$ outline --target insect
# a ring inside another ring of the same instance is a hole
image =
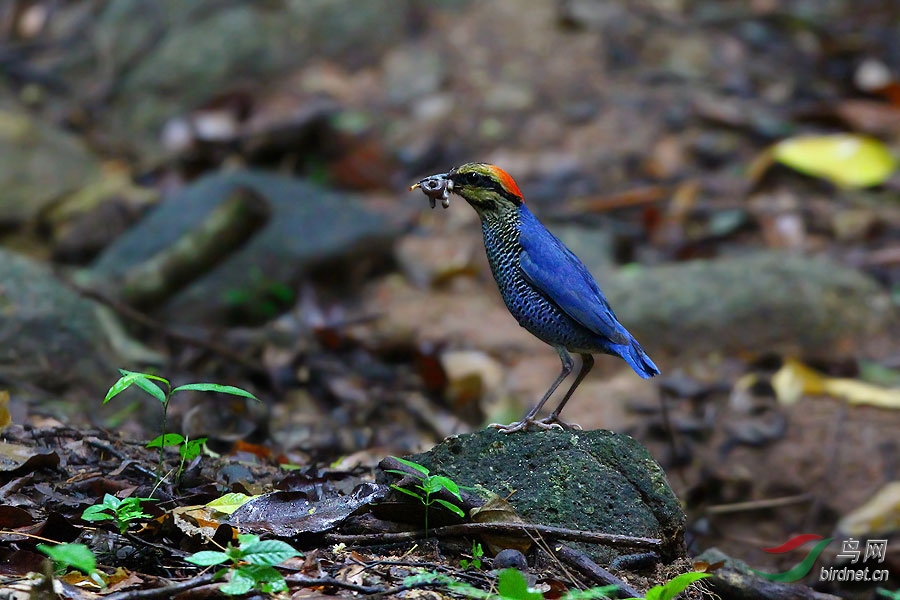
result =
[[[448,208],[450,203],[449,196],[452,190],[453,184],[451,180],[441,175],[426,178],[410,186],[409,190],[412,191],[420,187],[429,199],[431,209],[435,208],[437,199],[441,199],[441,204],[444,209]]]

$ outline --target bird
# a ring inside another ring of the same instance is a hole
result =
[[[544,395],[522,420],[506,425],[494,423],[489,426],[506,434],[531,429],[581,429],[577,425],[564,422],[560,417],[563,408],[594,365],[593,353],[620,356],[642,378],[647,379],[659,374],[659,370],[637,341],[618,320],[607,299],[583,262],[540,222],[529,209],[517,184],[507,172],[495,165],[470,161],[445,173],[429,176],[410,186],[410,191],[419,188],[428,196],[432,209],[439,198],[444,208],[448,208],[451,193],[461,197],[474,209],[480,218],[485,248],[490,268],[506,307],[519,324],[533,335],[556,349],[562,364],[561,371]],[[574,381],[550,415],[540,420],[537,416],[550,397],[574,369],[572,353],[580,355],[582,362]]]

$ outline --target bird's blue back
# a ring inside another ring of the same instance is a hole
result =
[[[525,205],[520,204],[514,219],[501,215],[482,215],[482,225],[489,262],[507,307],[522,326],[544,342],[576,352],[621,355],[641,377],[650,377],[660,372],[636,341],[618,321],[607,300],[584,264],[533,216]]]

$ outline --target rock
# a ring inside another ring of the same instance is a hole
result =
[[[428,468],[433,474],[447,476],[462,486],[480,486],[502,497],[507,497],[519,516],[529,522],[595,532],[663,539],[662,558],[667,562],[684,555],[685,516],[661,468],[643,447],[630,437],[604,430],[584,431],[551,431],[506,435],[490,428],[473,433],[451,437],[428,452],[407,458]],[[566,542],[586,552],[601,564],[607,564],[616,556],[631,553],[624,549]]]
[[[79,139],[63,131],[33,118],[24,112],[11,110],[0,110],[0,153],[3,157],[0,168],[0,223],[7,225],[17,225],[31,220],[65,194],[78,190],[98,176],[100,171],[99,162]]]
[[[228,320],[255,321],[273,316],[293,300],[293,289],[316,269],[326,270],[332,282],[338,273],[344,282],[389,258],[391,246],[400,229],[400,224],[392,222],[361,205],[354,197],[329,191],[300,180],[254,171],[216,173],[203,178],[165,199],[155,210],[105,250],[93,265],[92,275],[111,281],[121,278],[132,267],[147,260],[201,224],[209,213],[225,201],[237,186],[243,186],[262,196],[269,205],[271,215],[266,225],[244,245],[222,260],[199,279],[192,282],[163,306],[162,311],[167,318],[180,323],[221,323]]]
[[[14,395],[19,391],[30,396],[38,389],[56,395],[70,390],[88,398],[91,403],[98,406],[106,391],[118,376],[116,368],[121,365],[108,340],[107,332],[94,303],[83,298],[57,280],[48,268],[27,258],[0,249],[0,340],[0,387],[11,389]]]
[[[711,578],[707,580],[709,591],[721,598],[730,598],[738,600],[837,600],[838,596],[816,591],[798,582],[776,582],[765,579],[755,572],[744,562],[730,557],[717,548],[710,548],[696,557],[694,561],[702,561],[710,564],[723,563],[722,567],[713,571]]]
[[[415,99],[433,94],[439,89],[446,76],[446,66],[440,54],[415,45],[401,46],[388,53],[384,61],[384,71],[385,81],[384,86],[387,91],[387,97],[392,103],[403,104]]]
[[[97,86],[97,49],[102,49],[107,73],[118,77],[109,107],[99,116],[117,141],[143,150],[137,153],[144,159],[161,153],[160,130],[168,119],[187,112],[237,84],[251,85],[273,80],[304,65],[309,59],[331,58],[351,68],[372,63],[404,34],[410,4],[408,0],[374,0],[362,3],[351,0],[315,0],[281,3],[222,3],[215,0],[144,2],[140,0],[124,0],[104,5],[92,19],[89,35],[76,36],[67,54],[65,68],[60,70],[74,89],[84,90],[85,85]]]
[[[823,357],[839,355],[853,350],[860,344],[884,331],[894,318],[889,299],[877,282],[861,272],[825,258],[800,256],[776,252],[762,252],[746,256],[694,261],[657,267],[621,271],[599,282],[619,318],[649,352],[664,350],[679,355],[718,352],[792,352]]]

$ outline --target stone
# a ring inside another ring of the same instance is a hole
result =
[[[0,223],[8,225],[18,225],[32,220],[64,195],[79,190],[100,175],[100,161],[91,154],[83,142],[71,134],[31,117],[23,111],[0,109],[0,153],[3,157],[0,167]]]
[[[209,213],[225,201],[237,186],[244,186],[260,195],[270,206],[270,219],[250,240],[182,290],[161,307],[162,314],[173,322],[219,324],[231,321],[256,322],[272,317],[293,302],[293,290],[316,269],[327,272],[334,282],[334,273],[341,273],[345,282],[390,258],[392,244],[403,226],[362,205],[356,197],[328,190],[298,179],[249,170],[211,174],[167,197],[159,206],[107,248],[92,265],[91,276],[114,282],[136,265],[147,260],[202,223]]]
[[[651,354],[660,350],[679,355],[701,355],[714,352],[784,352],[827,357],[849,352],[885,330],[894,318],[889,299],[878,283],[860,271],[823,257],[807,257],[788,253],[764,251],[743,256],[691,261],[657,267],[622,270],[599,282],[620,320]]]
[[[661,555],[665,562],[684,556],[685,516],[661,468],[645,449],[631,437],[604,430],[584,431],[545,431],[506,435],[491,428],[472,433],[451,437],[427,452],[406,458],[429,468],[432,474],[449,477],[461,486],[478,486],[508,500],[518,515],[528,522],[594,532],[662,539],[663,544]],[[587,553],[602,565],[620,555],[631,554],[627,549],[565,542]]]
[[[53,397],[71,391],[87,397],[93,406],[99,406],[107,389],[119,377],[115,367],[128,365],[120,364],[107,335],[107,330],[94,302],[83,298],[56,278],[48,267],[27,258],[0,249],[0,341],[0,382],[16,396],[19,392],[32,397],[37,389]]]

